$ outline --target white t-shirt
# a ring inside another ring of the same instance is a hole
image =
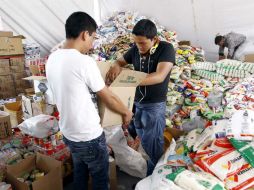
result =
[[[56,103],[60,116],[60,129],[65,137],[70,140],[76,142],[85,141],[89,141],[98,137],[101,135],[103,130],[100,124],[100,118],[92,99],[89,89],[93,92],[97,92],[103,89],[105,85],[96,62],[91,57],[82,54],[78,51],[74,49],[59,49],[50,55],[46,65],[46,72],[49,85],[53,93],[54,101]]]

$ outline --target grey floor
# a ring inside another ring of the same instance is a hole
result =
[[[132,186],[138,182],[138,181],[142,179],[134,177],[133,177],[119,170],[118,166],[117,168],[117,184],[118,190],[132,190]],[[69,178],[66,182],[65,180],[64,186],[64,190],[74,190],[72,180],[72,178]]]

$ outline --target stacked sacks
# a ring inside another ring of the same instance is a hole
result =
[[[240,61],[224,59],[219,61],[215,63],[207,62],[198,62],[192,65],[192,69],[196,75],[198,75],[204,78],[206,78],[210,80],[221,80],[225,78],[229,80],[229,82],[232,78],[243,79],[248,77],[252,74],[254,74],[254,64],[252,63],[245,63]]]
[[[227,132],[228,120],[219,120],[204,129],[199,128],[191,131],[185,136],[181,136],[175,143],[173,139],[169,149],[165,154],[166,165],[161,166],[155,170],[152,176],[152,187],[157,175],[157,184],[159,183],[167,187],[174,187],[174,185],[179,188],[186,189],[220,189],[237,190],[248,189],[254,186],[254,172],[253,168],[254,160],[253,151],[254,149],[253,142],[235,140],[235,138],[226,138]],[[174,184],[168,182],[167,180],[174,182]],[[164,175],[159,178],[158,180],[159,175]]]

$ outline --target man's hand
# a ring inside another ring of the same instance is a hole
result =
[[[114,64],[113,68],[112,66],[108,72],[107,71],[105,83],[108,85],[110,85],[120,73],[122,69],[117,63],[115,66]]]
[[[126,113],[122,115],[123,123],[124,126],[128,126],[132,119],[133,113],[132,112],[128,110],[127,112],[126,110]]]

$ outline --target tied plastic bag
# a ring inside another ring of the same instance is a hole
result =
[[[58,122],[55,117],[47,115],[42,114],[28,119],[19,125],[18,126],[21,131],[26,134],[37,138],[44,138],[49,136],[55,133],[59,130]]]
[[[124,133],[121,126],[115,126],[117,127],[104,128],[104,130],[106,137],[107,144],[109,144],[112,148],[114,152],[116,164],[120,167],[120,169],[132,176],[143,178],[146,176],[147,168],[147,164],[145,159],[143,158],[141,153],[136,151],[130,147],[128,146],[127,141],[124,135]]]

